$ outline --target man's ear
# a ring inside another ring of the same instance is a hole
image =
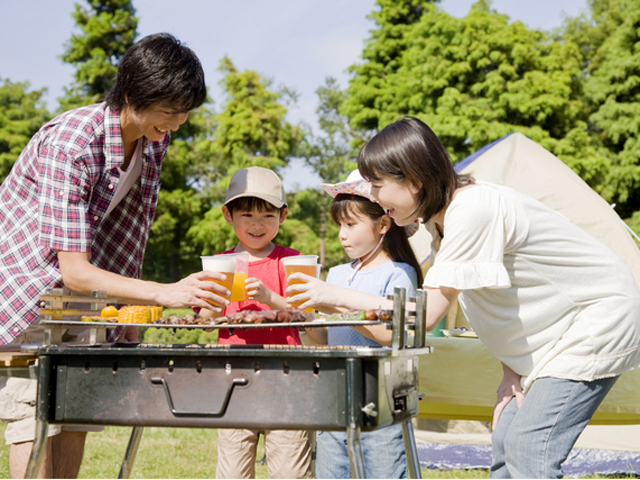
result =
[[[225,219],[228,224],[232,224],[233,220],[231,211],[230,211],[226,205],[225,204],[222,208],[223,215]]]
[[[281,211],[279,223],[280,225],[283,223],[287,216],[289,212],[288,208],[286,207]]]
[[[385,214],[381,217],[380,222],[380,233],[383,235],[387,233],[391,227],[391,225],[393,221],[390,216]]]

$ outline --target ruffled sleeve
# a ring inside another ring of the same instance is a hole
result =
[[[504,263],[506,221],[499,194],[493,189],[479,186],[475,186],[459,193],[448,207],[444,221],[444,234],[442,238],[432,266],[427,273],[424,286],[436,288],[443,286],[463,290],[485,288],[507,288],[511,286],[509,275]]]

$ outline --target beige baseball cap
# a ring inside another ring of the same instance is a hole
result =
[[[280,208],[287,205],[285,192],[281,180],[277,174],[271,170],[264,168],[255,166],[242,169],[238,171],[232,176],[226,196],[224,205],[240,197],[257,197],[271,204],[276,208]]]

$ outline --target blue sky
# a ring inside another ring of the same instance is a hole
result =
[[[275,85],[285,85],[298,91],[299,101],[289,112],[290,121],[314,124],[317,103],[315,91],[328,76],[334,76],[344,86],[348,85],[347,67],[358,61],[363,44],[374,24],[365,17],[376,7],[374,0],[132,0],[140,20],[138,31],[141,36],[163,31],[174,34],[192,48],[202,61],[211,95],[218,106],[222,103],[217,83],[221,76],[217,70],[221,58],[226,54],[238,68],[255,70],[272,79]],[[23,82],[28,81],[34,89],[49,88],[45,99],[50,110],[57,108],[57,98],[63,94],[63,87],[72,81],[74,69],[59,59],[74,27],[71,15],[78,0],[0,0],[0,78]],[[493,0],[492,8],[526,24],[531,28],[549,29],[560,26],[565,16],[573,17],[587,10],[586,0]],[[286,188],[314,186],[321,180],[296,161],[293,166],[283,173]],[[468,13],[474,0],[442,0],[439,6],[452,15],[460,17]]]

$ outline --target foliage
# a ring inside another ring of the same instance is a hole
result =
[[[13,83],[5,79],[0,85],[0,183],[6,178],[19,155],[31,138],[43,124],[49,120],[50,116],[41,100],[46,89],[28,92],[29,83]]]
[[[423,2],[422,15],[409,25],[403,25],[392,58],[381,57],[389,64],[381,66],[374,54],[382,48],[376,42],[385,35],[373,33],[364,52],[365,63],[351,68],[355,74],[348,89],[349,97],[341,111],[350,117],[353,127],[379,129],[405,115],[419,116],[437,133],[455,160],[464,158],[482,146],[514,131],[523,133],[555,153],[577,156],[579,141],[565,142],[565,136],[572,135],[582,141],[586,118],[581,117],[582,103],[577,93],[580,89],[581,67],[578,57],[578,48],[575,44],[552,41],[542,32],[527,29],[521,22],[508,23],[508,17],[492,11],[487,1],[479,0],[466,18],[458,19],[450,16],[429,2]],[[379,23],[379,30],[398,31],[396,24]],[[388,21],[388,16],[378,14],[377,21]]]
[[[77,3],[72,15],[82,34],[73,34],[65,46],[65,52],[60,59],[76,67],[75,82],[70,88],[65,88],[65,96],[59,99],[61,111],[99,102],[103,100],[106,93],[112,85],[116,75],[118,63],[128,48],[132,45],[137,34],[138,19],[131,0],[87,0],[89,8],[83,8]]]
[[[610,168],[602,186],[602,194],[607,200],[617,203],[617,210],[625,217],[630,216],[632,212],[640,208],[640,166],[638,162],[640,155],[640,32],[637,27],[640,22],[640,5],[636,2],[623,2],[619,0],[593,2],[598,9],[594,14],[600,11],[606,25],[616,25],[608,28],[609,34],[594,53],[594,60],[590,68],[591,75],[586,81],[585,92],[594,110],[590,117],[596,137],[601,141],[610,162]]]

